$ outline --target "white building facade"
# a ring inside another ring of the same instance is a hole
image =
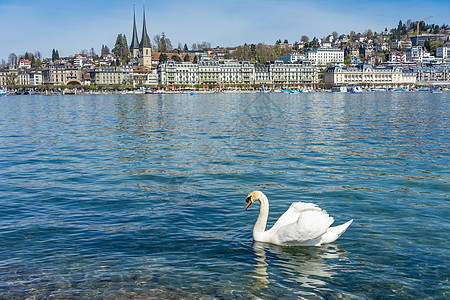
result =
[[[450,49],[450,45],[442,45],[444,46],[437,47],[436,52],[436,57],[439,58],[445,59],[449,58]]]
[[[281,61],[277,61],[271,64],[259,65],[255,65],[248,62],[236,62],[220,63],[217,61],[203,61],[198,64],[188,63],[178,63],[171,61],[160,65],[158,69],[160,84],[168,86],[173,85],[217,84],[222,85],[253,84],[285,84],[289,85],[294,84],[314,84],[318,83],[318,68],[310,62],[305,62],[294,64],[285,64]]]
[[[325,65],[329,63],[343,63],[344,61],[344,50],[339,49],[335,48],[318,48],[316,49],[310,50],[310,51],[306,53],[306,59],[317,65]]]
[[[416,82],[416,75],[413,71],[404,69],[397,67],[392,67],[374,68],[367,64],[363,64],[356,67],[348,67],[340,65],[329,67],[324,74],[324,82],[328,84],[337,85],[360,85],[374,87],[386,85],[398,87],[405,87],[414,85]]]

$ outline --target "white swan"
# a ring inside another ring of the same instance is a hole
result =
[[[254,191],[248,195],[246,200],[247,204],[245,209],[247,210],[250,205],[256,201],[260,201],[260,209],[258,218],[253,229],[253,237],[254,241],[271,243],[279,245],[292,246],[318,246],[324,244],[333,242],[342,235],[353,221],[353,219],[339,226],[330,227],[334,220],[326,211],[311,203],[293,202],[289,208],[277,221],[270,230],[265,231],[269,210],[269,203],[267,198],[261,191]]]

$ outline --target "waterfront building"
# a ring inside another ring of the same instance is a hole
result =
[[[336,48],[316,48],[306,53],[306,58],[313,63],[319,65],[325,65],[329,63],[343,63],[344,61],[344,51],[340,49]]]
[[[198,64],[195,64],[188,62],[177,63],[173,61],[169,61],[160,65],[158,69],[159,83],[163,85],[193,85],[199,83]]]
[[[13,69],[5,68],[4,69],[0,69],[0,87],[3,86],[7,86],[16,85],[17,83],[17,69]]]
[[[415,70],[417,75],[417,81],[422,84],[430,83],[435,84],[443,83],[450,84],[450,66],[446,65],[440,65],[435,66],[420,66]]]
[[[42,85],[43,83],[42,71],[40,70],[32,70],[29,74],[29,84],[32,85],[36,86],[38,85]]]
[[[318,71],[316,67],[310,61],[305,61],[301,63],[295,64],[284,64],[280,61],[277,61],[270,65],[271,83],[280,85],[285,84],[289,85],[302,84],[314,84],[318,82]]]
[[[270,66],[270,64],[266,64],[262,65],[258,64],[255,64],[254,67],[254,83],[259,85],[260,84],[267,84],[271,83]]]
[[[324,82],[331,85],[360,85],[370,87],[374,87],[386,85],[394,87],[405,87],[414,85],[416,82],[416,76],[414,72],[410,70],[397,67],[388,67],[374,68],[367,64],[362,64],[356,67],[349,67],[341,65],[337,65],[328,67],[324,75]]]
[[[253,84],[275,84],[279,85],[310,84],[314,84],[318,83],[318,68],[310,62],[306,61],[295,64],[285,64],[281,61],[263,65],[255,65],[248,62],[234,62],[220,63],[217,61],[208,60],[210,61],[202,61],[198,64],[190,63],[179,63],[172,61],[160,64],[158,69],[160,84],[168,86],[179,85],[212,84],[222,85]]]
[[[221,67],[221,76],[220,81],[221,83],[226,85],[233,84],[238,84],[243,82],[243,76],[242,67],[241,63],[237,62],[225,62]]]
[[[218,61],[205,60],[198,63],[198,73],[199,83],[202,84],[216,84],[220,82],[220,77],[221,69]]]
[[[145,14],[145,9],[144,7],[143,20],[143,25],[141,41],[139,42],[136,28],[135,13],[134,15],[133,24],[133,28],[132,41],[130,47],[130,52],[132,56],[132,61],[135,63],[133,64],[139,66],[152,67],[152,52],[150,39],[147,32]]]
[[[42,70],[43,84],[58,85],[82,85],[82,69],[74,66],[65,65],[61,64],[56,64],[54,65],[50,65]]]
[[[118,67],[110,66],[100,66],[90,70],[90,78],[91,84],[98,85],[124,85],[131,84],[133,77],[133,68],[130,66],[122,66]]]
[[[29,69],[19,69],[17,74],[18,84],[18,85],[22,86],[26,86],[30,85],[30,73]]]

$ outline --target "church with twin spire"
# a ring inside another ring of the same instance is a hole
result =
[[[136,26],[135,11],[134,13],[133,28],[133,32],[132,39],[130,47],[130,51],[132,58],[133,64],[138,66],[151,67],[152,62],[151,57],[152,51],[151,47],[151,43],[146,27],[145,10],[144,6],[143,21],[143,25],[141,41],[139,43],[138,36]]]

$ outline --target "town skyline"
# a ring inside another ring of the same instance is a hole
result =
[[[237,46],[246,43],[259,43],[274,44],[276,40],[298,41],[302,35],[320,38],[334,31],[347,34],[352,30],[363,33],[368,29],[379,32],[387,28],[395,28],[399,20],[415,20],[433,15],[433,19],[426,22],[441,25],[446,22],[446,11],[450,10],[450,5],[445,1],[431,1],[425,6],[417,1],[403,1],[392,3],[385,1],[372,1],[370,8],[350,0],[342,1],[337,4],[332,2],[320,3],[321,7],[301,1],[282,1],[277,2],[265,0],[260,2],[248,1],[241,3],[234,1],[217,4],[201,1],[187,4],[180,1],[173,1],[169,3],[144,3],[148,29],[150,37],[165,32],[175,47],[180,43],[190,48],[192,43],[209,42],[213,46]],[[57,5],[55,0],[38,1],[32,0],[28,2],[26,7],[20,6],[9,0],[5,0],[0,6],[0,11],[4,17],[0,22],[1,34],[6,42],[0,49],[0,59],[7,60],[10,53],[21,55],[26,52],[40,51],[44,57],[50,57],[52,49],[58,49],[61,56],[69,56],[93,47],[98,54],[101,50],[101,45],[113,46],[118,33],[123,33],[131,41],[133,6],[136,1],[98,1],[93,4],[87,1],[67,2]],[[142,4],[136,4],[136,21],[139,29],[142,25],[141,16],[143,12]],[[395,10],[399,6],[405,6],[401,11]],[[349,10],[344,13],[343,8]],[[381,14],[384,8],[385,14]]]

